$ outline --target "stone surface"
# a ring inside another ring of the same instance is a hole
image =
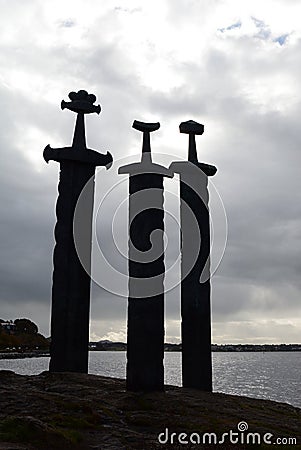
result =
[[[158,435],[168,427],[171,433],[214,432],[220,435],[231,430],[237,430],[237,424],[243,420],[247,422],[250,432],[271,433],[276,437],[296,437],[301,445],[301,410],[287,404],[216,393],[208,393],[197,390],[166,386],[165,392],[147,393],[146,394],[126,392],[126,381],[92,375],[67,373],[53,373],[45,372],[37,376],[21,376],[9,371],[0,371],[0,447],[9,441],[19,444],[9,449],[47,450],[130,449],[160,449],[165,448],[176,449],[176,445],[163,445],[158,443]],[[241,450],[250,446],[239,445],[235,447]],[[188,448],[204,448],[200,446],[192,446]],[[215,448],[229,448],[220,445]],[[301,448],[295,445],[291,448]]]

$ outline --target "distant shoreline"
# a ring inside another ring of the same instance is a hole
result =
[[[212,352],[262,352],[297,351],[301,351],[301,344],[212,344],[211,348]],[[126,343],[120,342],[102,341],[97,342],[90,342],[89,347],[89,351],[126,351],[127,346]],[[177,352],[182,351],[182,343],[178,344],[164,343],[164,352]]]
[[[44,357],[48,357],[50,356],[49,352],[0,352],[0,360],[5,359],[23,359],[27,358]]]
[[[212,352],[254,352],[301,352],[301,344],[265,344],[261,345],[251,344],[226,344],[224,345],[212,344]],[[0,359],[20,359],[40,357],[50,357],[50,352],[44,352],[34,351],[30,352],[2,351],[0,354]],[[89,352],[100,351],[126,351],[126,344],[119,342],[104,342],[100,343],[90,343],[89,348]],[[166,353],[173,352],[182,352],[181,344],[170,344],[166,343],[164,350]]]

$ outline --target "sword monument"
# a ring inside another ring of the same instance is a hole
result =
[[[182,257],[181,262],[181,310],[182,322],[181,326],[182,336],[182,373],[183,387],[194,388],[212,392],[211,332],[211,316],[210,297],[211,293],[210,280],[210,222],[208,204],[209,199],[208,186],[208,177],[215,175],[217,170],[215,166],[198,162],[195,139],[195,135],[202,135],[204,131],[203,125],[191,120],[180,124],[180,132],[189,135],[188,161],[180,161],[174,162],[169,166],[175,173],[180,173],[180,202]]]
[[[141,162],[130,164],[119,168],[119,174],[129,174],[129,279],[128,318],[127,351],[127,390],[134,391],[160,391],[164,390],[164,276],[165,272],[164,259],[164,247],[163,234],[164,230],[163,189],[163,177],[173,177],[171,170],[152,162],[150,142],[150,133],[160,128],[160,123],[146,123],[134,121],[133,128],[143,132],[143,145]]]
[[[60,178],[58,188],[59,193],[56,208],[57,222],[55,228],[55,237],[56,243],[53,256],[53,267],[52,304],[50,362],[49,371],[54,372],[61,372],[65,371],[87,373],[88,369],[89,315],[90,307],[90,274],[83,267],[78,256],[75,246],[73,232],[77,233],[83,243],[85,266],[89,271],[91,264],[91,245],[95,166],[110,166],[113,160],[109,152],[105,155],[89,149],[86,146],[84,115],[91,113],[100,113],[100,105],[94,105],[96,98],[93,94],[89,94],[84,90],[69,93],[70,102],[61,101],[61,108],[71,110],[77,114],[73,142],[71,147],[57,148],[45,147],[43,155],[46,162],[53,160],[60,163]],[[80,216],[81,220],[73,225],[74,213],[78,199],[85,185],[92,178],[94,183],[90,182],[84,192],[85,197]]]

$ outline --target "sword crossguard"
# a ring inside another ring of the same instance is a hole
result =
[[[101,154],[96,151],[89,149],[74,149],[73,147],[53,148],[48,144],[45,148],[43,154],[44,159],[47,163],[51,160],[58,162],[67,161],[75,161],[80,162],[84,164],[89,164],[95,166],[105,166],[107,170],[110,168],[113,162],[113,158],[110,152],[108,152],[105,154]]]

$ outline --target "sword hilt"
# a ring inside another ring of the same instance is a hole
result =
[[[133,128],[139,131],[143,132],[143,137],[142,156],[140,162],[128,164],[119,168],[118,171],[119,174],[129,174],[130,176],[134,175],[143,174],[154,174],[164,176],[171,178],[173,177],[173,172],[165,167],[158,164],[152,162],[151,154],[150,137],[150,133],[159,129],[160,127],[160,123],[148,123],[142,122],[135,120],[132,125]]]
[[[156,131],[160,128],[160,124],[159,122],[155,123],[148,123],[142,122],[135,120],[133,123],[132,127],[137,130],[143,132],[142,158],[144,153],[148,153],[151,161],[151,155],[150,136],[150,132]]]
[[[180,133],[189,134],[188,161],[195,165],[204,172],[208,176],[212,176],[216,174],[217,168],[211,165],[199,162],[198,160],[195,137],[197,135],[202,135],[204,132],[204,125],[203,125],[192,120],[180,123],[179,130],[180,128]]]
[[[71,147],[55,148],[51,148],[49,144],[44,148],[43,156],[47,164],[51,159],[58,162],[69,161],[77,162],[94,166],[105,166],[107,169],[111,167],[113,160],[111,153],[101,154],[86,147],[85,126],[84,115],[95,112],[99,114],[101,110],[100,105],[94,105],[97,97],[93,94],[88,94],[88,92],[84,90],[80,90],[77,92],[70,92],[69,95],[70,102],[61,101],[61,109],[68,109],[76,113],[77,113],[76,123],[74,133],[73,142]]]
[[[189,134],[189,142],[188,157],[188,161],[197,164],[198,162],[197,152],[196,148],[195,135],[202,135],[204,131],[204,125],[203,125],[192,120],[188,120],[190,121],[182,122],[179,127],[180,131],[180,133]]]

